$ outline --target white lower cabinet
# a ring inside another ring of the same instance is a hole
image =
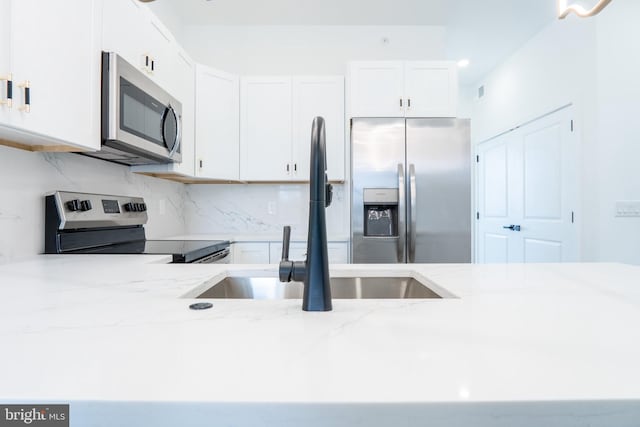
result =
[[[279,264],[282,254],[282,242],[278,241],[272,241],[270,242],[240,242],[231,244],[232,263],[237,264]],[[329,262],[333,264],[344,264],[348,263],[348,242],[328,242],[328,250]],[[306,242],[296,241],[290,243],[289,259],[295,261],[305,261],[307,252],[307,246]]]
[[[237,264],[269,264],[269,242],[249,242],[247,243],[233,243],[231,246],[232,263]]]
[[[328,250],[329,262],[339,264],[344,263],[348,263],[348,242],[328,242]],[[307,246],[306,242],[291,242],[290,246],[289,257],[290,260],[299,261],[305,260],[307,255]],[[270,242],[270,263],[273,264],[277,263],[281,260],[282,250],[282,242]]]
[[[306,259],[307,247],[306,242],[291,242],[289,250],[289,259],[295,261],[301,261]],[[270,242],[270,263],[275,264],[280,262],[282,255],[282,242]]]

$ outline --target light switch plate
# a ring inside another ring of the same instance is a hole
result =
[[[617,201],[616,204],[616,208],[615,217],[640,217],[640,201]]]

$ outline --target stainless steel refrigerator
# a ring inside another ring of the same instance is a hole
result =
[[[470,125],[468,120],[452,119],[406,119],[358,118],[352,120],[351,129],[352,192],[351,227],[351,260],[355,263],[466,263],[471,261],[471,180]]]

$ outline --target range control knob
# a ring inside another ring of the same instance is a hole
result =
[[[145,212],[147,211],[147,207],[145,203],[139,203],[137,207],[139,212]]]
[[[73,200],[66,202],[67,209],[73,212],[81,210],[81,204],[80,200],[76,199],[74,200]]]
[[[83,211],[88,211],[92,209],[92,205],[90,200],[84,200],[80,202],[80,210]]]
[[[123,205],[125,211],[130,212],[134,212],[135,210],[135,204],[130,202]]]

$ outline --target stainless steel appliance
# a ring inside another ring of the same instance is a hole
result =
[[[470,124],[468,120],[435,118],[427,119],[358,118],[351,121],[352,190],[351,235],[352,240],[351,257],[353,263],[465,263],[471,261],[471,220]]]
[[[135,67],[113,52],[102,52],[102,143],[101,150],[97,152],[87,152],[82,154],[127,165],[137,165],[181,162],[181,140],[182,104]]]
[[[167,240],[146,240],[144,225],[148,221],[147,208],[143,198],[134,197],[67,192],[58,192],[45,197],[45,253],[50,254],[153,254],[172,255],[172,263],[229,263],[230,242],[219,240],[215,241]]]

